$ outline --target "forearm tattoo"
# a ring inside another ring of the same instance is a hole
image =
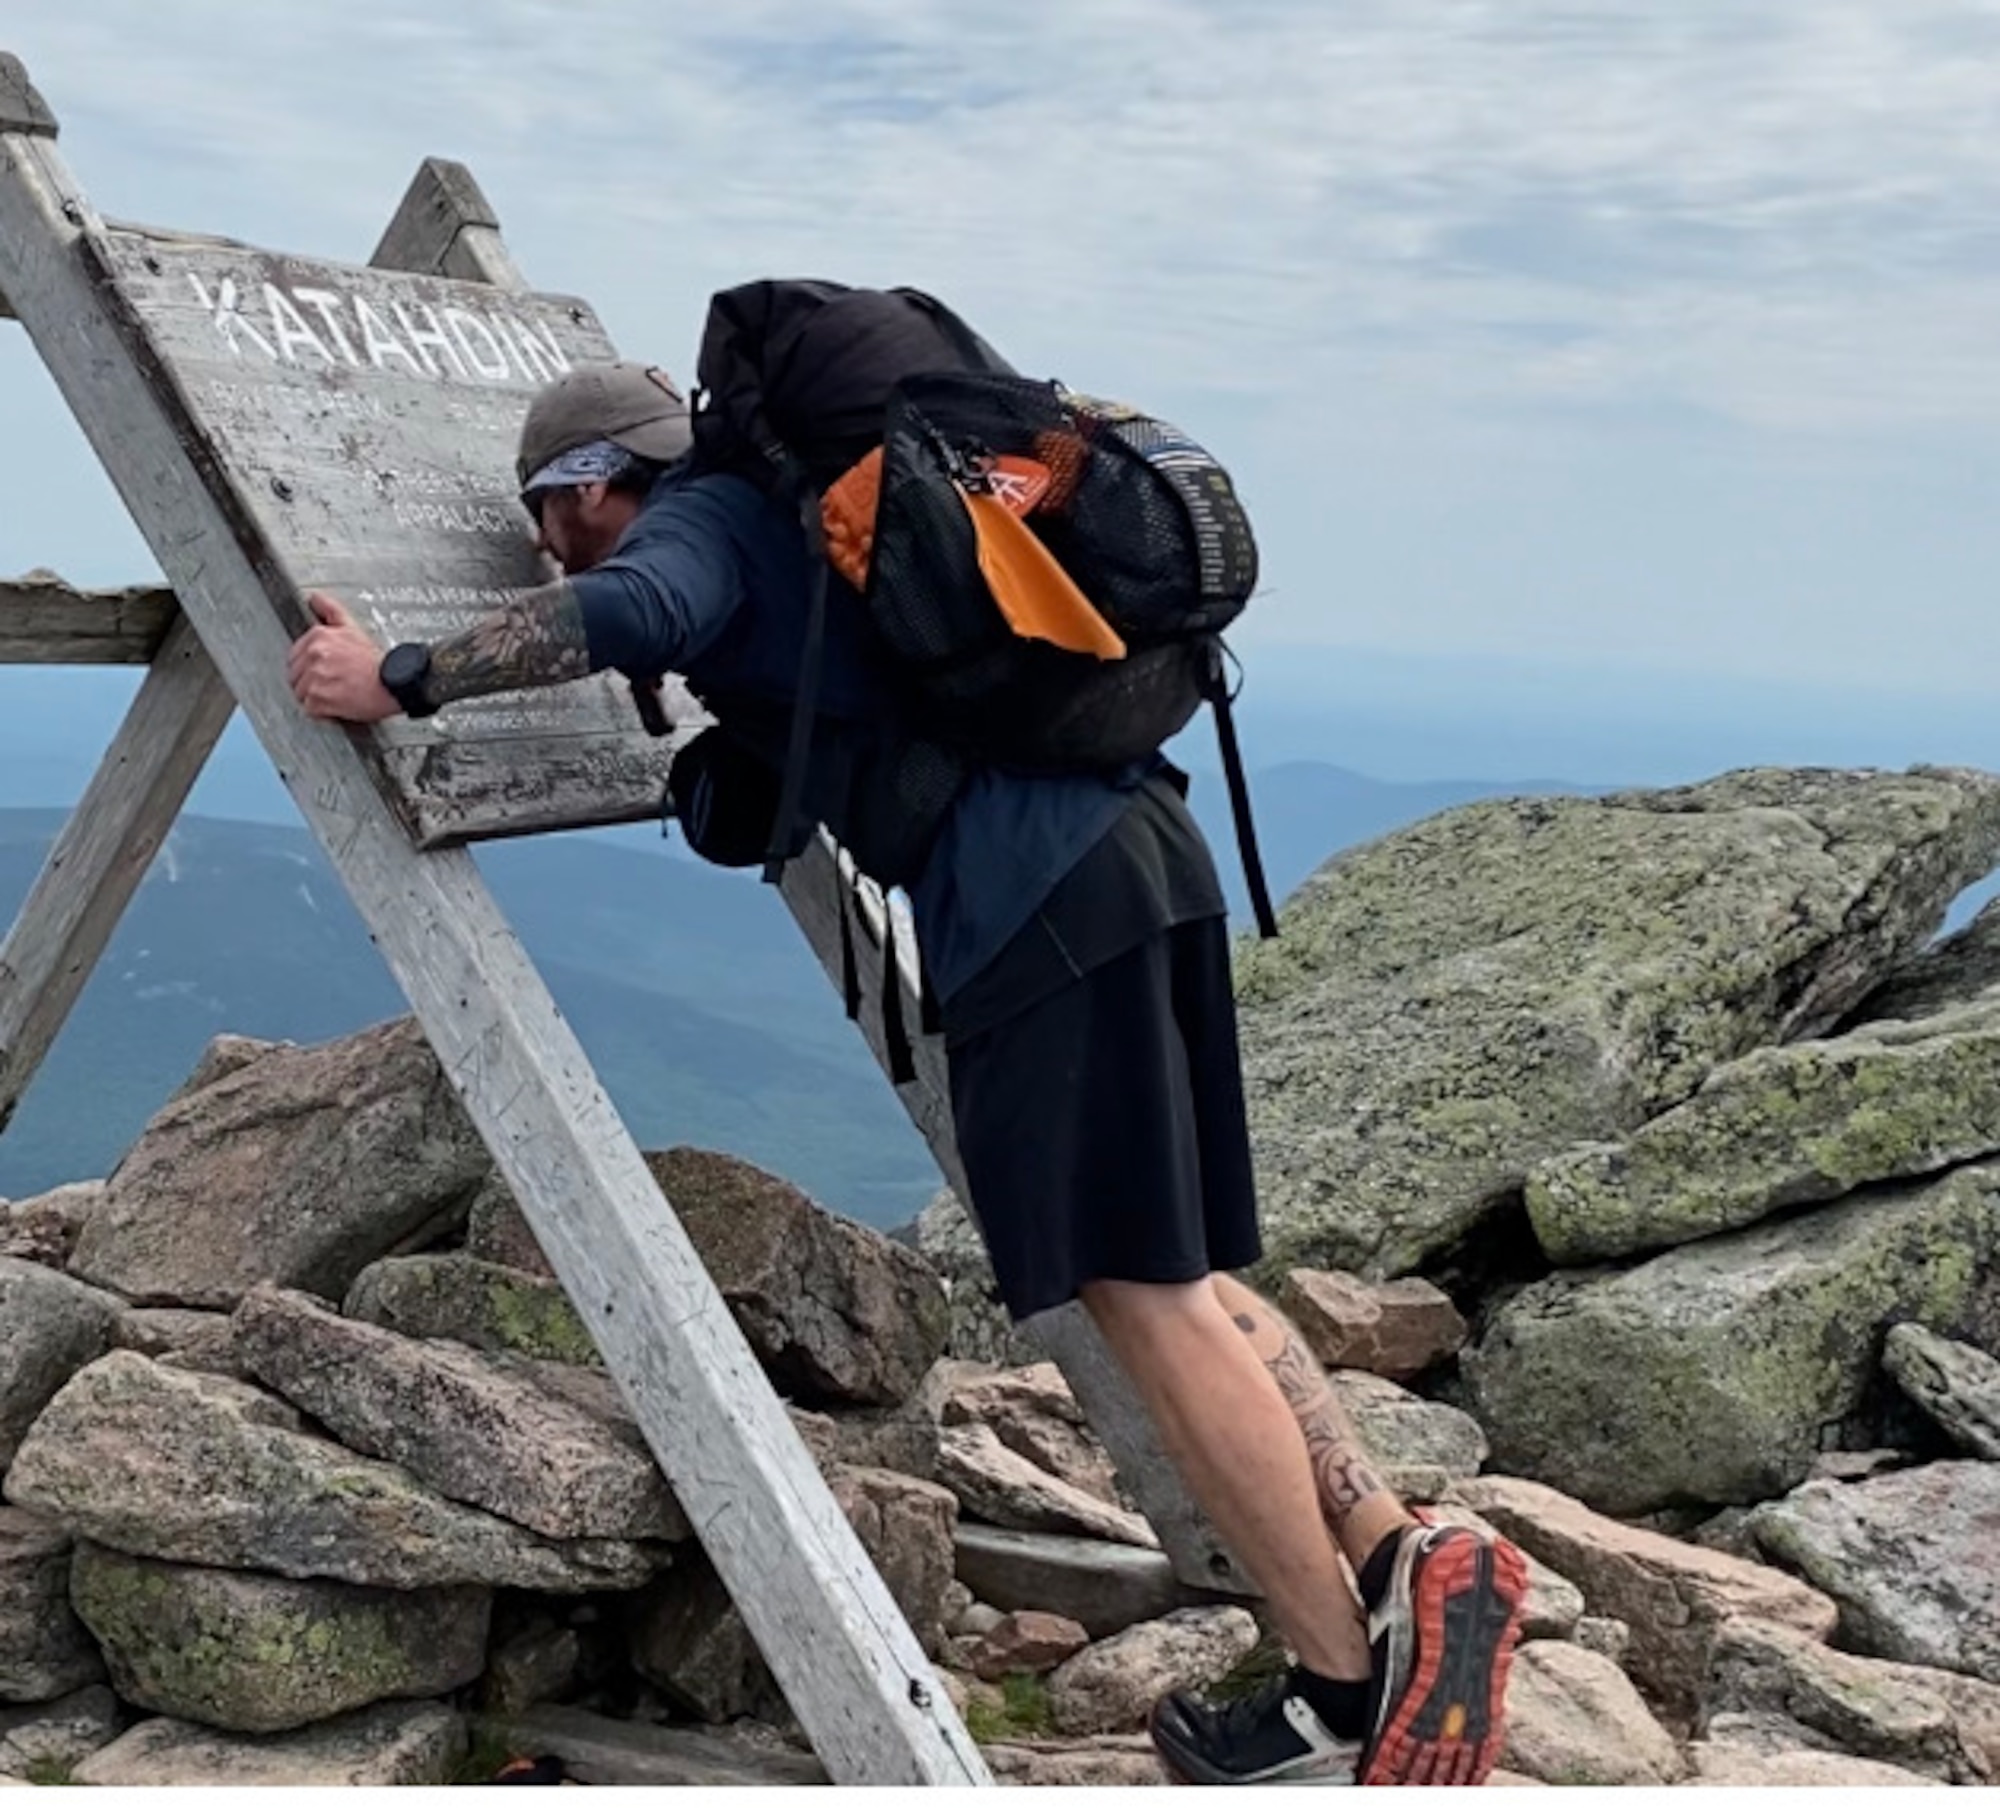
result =
[[[1285,1319],[1268,1310],[1261,1314],[1236,1313],[1234,1320],[1277,1383],[1304,1436],[1324,1518],[1335,1528],[1366,1498],[1384,1492],[1386,1487],[1362,1448],[1351,1422],[1331,1391],[1320,1366]]]
[[[580,605],[569,583],[558,582],[521,593],[465,631],[433,645],[426,689],[437,704],[492,693],[553,684],[586,676],[590,670],[586,637]]]

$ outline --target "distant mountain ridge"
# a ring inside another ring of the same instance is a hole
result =
[[[638,831],[629,836],[566,835],[491,845],[477,855],[483,872],[633,1131],[643,1144],[693,1143],[726,1149],[781,1171],[837,1210],[881,1226],[908,1221],[938,1187],[936,1170],[778,898],[751,877],[668,856]],[[403,1011],[403,999],[317,846],[304,829],[188,816],[175,827],[58,1044],[0,1142],[0,1196],[18,1197],[107,1171],[219,1031],[306,1042],[336,1036]],[[1338,769],[1300,761],[1253,775],[1258,821],[1274,892],[1281,896],[1337,849],[1472,797],[1520,787],[1382,784]],[[0,928],[12,920],[65,817],[61,810],[0,809]],[[1239,917],[1245,906],[1221,780],[1198,773],[1192,795]]]

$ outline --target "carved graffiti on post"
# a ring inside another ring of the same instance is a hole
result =
[[[272,589],[282,608],[307,587],[337,593],[382,641],[435,640],[465,627],[512,591],[553,576],[533,549],[511,466],[521,418],[535,389],[578,364],[616,355],[592,311],[578,301],[116,230],[103,238],[108,275],[159,351],[197,451],[218,468],[238,506],[278,556]],[[415,724],[396,718],[372,733],[380,779],[422,845],[645,817],[659,807],[667,750],[642,732],[623,682],[606,679],[556,690],[502,695]]]

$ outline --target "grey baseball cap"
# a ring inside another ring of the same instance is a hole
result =
[[[544,468],[567,452],[594,441],[608,440],[642,457],[668,464],[690,451],[692,438],[687,400],[663,368],[626,361],[578,366],[538,392],[523,423],[516,463],[517,477],[525,490]]]

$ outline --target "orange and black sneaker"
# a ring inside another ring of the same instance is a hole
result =
[[[1378,1599],[1368,1604],[1375,1695],[1358,1780],[1363,1785],[1480,1785],[1499,1760],[1504,1738],[1505,1692],[1527,1586],[1526,1560],[1511,1543],[1466,1526],[1418,1524],[1400,1534]]]

